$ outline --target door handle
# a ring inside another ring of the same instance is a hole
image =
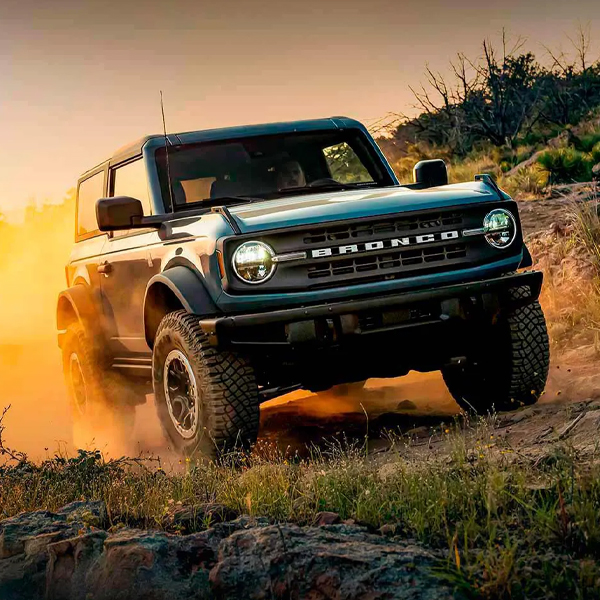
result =
[[[108,274],[112,272],[113,268],[111,264],[107,262],[104,262],[97,266],[97,271],[102,274],[106,277],[108,277]]]

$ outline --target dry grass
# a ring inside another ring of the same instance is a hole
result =
[[[512,196],[519,199],[526,199],[540,197],[543,193],[548,183],[548,175],[536,164],[522,169],[517,173],[511,176],[507,176],[503,173],[519,162],[528,158],[533,151],[533,147],[526,147],[511,151],[492,148],[475,152],[463,159],[454,159],[443,149],[437,149],[431,148],[424,144],[417,144],[409,146],[407,154],[392,165],[400,181],[404,183],[413,182],[412,170],[417,161],[440,157],[446,161],[450,183],[458,183],[468,181],[473,181],[476,174],[487,173],[495,177],[499,182],[500,186]]]
[[[513,197],[522,200],[538,198],[543,195],[548,184],[548,175],[536,164],[529,167],[524,167],[515,174],[511,176],[502,176],[499,183],[502,188]]]
[[[574,226],[577,239],[587,251],[589,255],[597,277],[600,277],[600,200],[597,190],[591,192],[590,197],[586,199],[577,206],[574,211]]]
[[[545,281],[541,299],[547,319],[551,339],[556,351],[576,345],[595,344],[600,355],[600,219],[598,215],[598,198],[593,192],[590,197],[581,199],[571,205],[563,223],[557,223],[553,230],[532,236],[527,242],[535,262],[535,267],[544,271]]]

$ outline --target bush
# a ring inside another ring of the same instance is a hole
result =
[[[433,146],[423,142],[420,142],[415,144],[407,143],[404,147],[403,155],[398,159],[392,162],[392,166],[398,178],[401,183],[413,183],[413,168],[420,160],[439,159],[445,160],[448,164],[451,155],[449,149],[444,147]]]
[[[521,197],[537,197],[541,196],[548,182],[548,173],[543,170],[537,165],[522,168],[513,176],[506,178],[502,181],[502,186],[507,192],[513,196]]]
[[[590,154],[592,161],[594,165],[600,163],[600,142],[599,142],[595,144],[591,150]]]
[[[578,143],[579,147],[578,149],[583,152],[588,153],[592,152],[593,148],[600,144],[600,132],[594,132],[589,134],[581,136]]]
[[[591,167],[593,166],[590,158],[583,153],[571,147],[547,150],[538,157],[538,163],[548,174],[548,179],[551,184],[565,183],[569,183],[581,181],[589,181],[591,178]]]

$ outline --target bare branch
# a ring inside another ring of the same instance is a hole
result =
[[[574,39],[567,35],[567,37],[571,43],[575,51],[579,61],[579,65],[582,72],[586,71],[588,67],[587,58],[590,46],[590,25],[588,21],[588,25],[584,27],[580,22],[579,24]]]
[[[5,429],[3,422],[4,418],[11,406],[10,404],[4,408],[0,417],[0,457],[8,457],[8,459],[18,462],[27,462],[27,456],[24,452],[17,451],[8,447],[4,444],[3,433]]]

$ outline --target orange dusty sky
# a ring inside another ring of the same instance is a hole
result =
[[[390,112],[408,111],[413,101],[407,85],[419,83],[426,62],[436,69],[446,69],[449,58],[459,50],[476,57],[483,36],[497,37],[503,26],[512,34],[528,36],[530,49],[543,56],[542,44],[569,49],[566,34],[573,33],[579,23],[588,24],[600,39],[600,14],[596,0],[549,1],[545,0],[430,0],[294,1],[170,0],[148,2],[127,0],[0,0],[0,185],[0,210],[10,213],[25,206],[30,199],[59,201],[81,172],[106,158],[117,148],[142,135],[160,131],[159,89],[164,90],[168,130],[178,131],[265,121],[306,118],[344,114],[369,122]]]

